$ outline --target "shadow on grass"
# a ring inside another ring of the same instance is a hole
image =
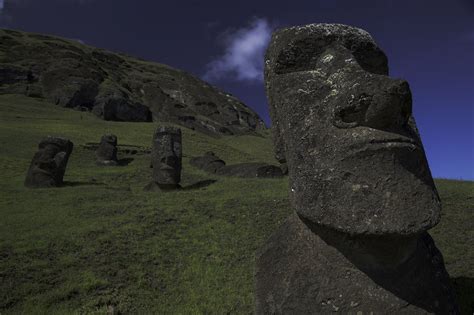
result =
[[[467,277],[459,277],[453,278],[451,280],[456,293],[457,299],[458,304],[462,315],[463,314],[469,315],[474,314],[474,279]]]
[[[213,179],[210,179],[206,180],[200,181],[184,187],[182,187],[182,190],[190,190],[197,189],[201,188],[206,187],[218,181]]]
[[[118,166],[126,166],[131,163],[134,159],[132,158],[122,158],[124,159],[119,159],[118,162]]]
[[[103,186],[106,184],[97,182],[91,181],[83,181],[85,182],[77,181],[65,181],[61,187],[68,187],[87,186]]]

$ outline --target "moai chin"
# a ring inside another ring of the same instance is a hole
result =
[[[454,314],[458,313],[441,254],[426,231],[438,223],[440,218],[440,201],[427,162],[421,140],[412,115],[411,93],[407,81],[388,77],[387,58],[368,33],[360,29],[340,24],[313,24],[305,26],[286,28],[274,33],[265,58],[265,84],[270,107],[276,157],[289,167],[290,200],[295,212],[270,238],[257,255],[256,282],[256,313],[261,314],[322,314],[334,311],[345,313],[433,313]]]
[[[180,188],[179,183],[181,178],[182,158],[182,140],[181,131],[179,128],[171,127],[159,127],[155,132],[153,138],[152,156],[153,176],[153,181],[161,190]]]
[[[73,143],[66,138],[54,137],[49,136],[40,141],[37,152],[35,154],[28,170],[24,185],[30,188],[38,188],[57,187],[63,185],[63,179],[69,157],[73,149]]]
[[[111,134],[107,134],[102,136],[99,146],[96,151],[97,163],[99,165],[109,166],[113,166],[118,165],[117,154],[117,136]]]

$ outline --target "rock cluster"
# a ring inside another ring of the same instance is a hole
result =
[[[57,187],[63,185],[63,179],[69,157],[73,149],[73,143],[69,140],[65,138],[55,137],[47,137],[39,142],[38,150],[33,158],[27,173],[26,178],[24,183],[26,187],[33,188],[38,188]]]
[[[179,189],[180,187],[179,183],[181,179],[182,159],[182,140],[181,131],[179,128],[171,127],[158,127],[153,136],[152,153],[151,151],[153,172],[152,175],[153,181],[144,189],[149,190],[153,190],[157,189],[162,190],[168,190]]]
[[[208,152],[203,156],[195,157],[190,160],[190,164],[193,166],[209,173],[225,176],[231,176],[247,178],[272,178],[283,177],[282,168],[264,163],[242,163],[230,165],[226,165],[226,163],[212,152]]]
[[[96,151],[96,156],[97,160],[96,161],[98,165],[109,166],[114,166],[118,165],[117,152],[117,137],[112,134],[107,134],[102,136],[100,143]]]
[[[440,221],[440,201],[435,188],[412,113],[411,93],[407,82],[388,77],[387,58],[368,33],[360,29],[340,24],[314,24],[282,29],[274,33],[265,58],[265,82],[273,125],[275,152],[279,161],[288,164],[290,193],[290,200],[295,212],[270,238],[256,256],[256,314],[325,314],[330,312],[376,314],[457,314],[458,310],[441,255],[427,231]]]

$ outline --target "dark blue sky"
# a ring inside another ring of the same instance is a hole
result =
[[[260,76],[253,76],[255,70],[260,70],[261,47],[251,40],[265,38],[267,28],[323,22],[337,22],[361,27],[371,34],[388,56],[391,75],[406,79],[410,84],[413,95],[414,114],[418,124],[434,177],[474,180],[474,0],[338,0],[274,1],[242,0],[238,1],[158,0],[0,0],[0,22],[3,27],[50,34],[81,40],[90,45],[123,52],[176,67],[211,80],[214,84],[238,97],[255,110],[269,123],[267,105]],[[253,43],[255,52],[246,55],[245,48]],[[246,64],[249,58],[255,58],[254,63]]]

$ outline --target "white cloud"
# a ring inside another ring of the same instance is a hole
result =
[[[241,81],[263,81],[263,70],[264,54],[271,37],[272,28],[266,19],[260,18],[252,21],[248,26],[229,33],[225,37],[225,50],[223,54],[206,65],[207,70],[204,76],[205,80],[213,81],[225,78],[229,78]]]

